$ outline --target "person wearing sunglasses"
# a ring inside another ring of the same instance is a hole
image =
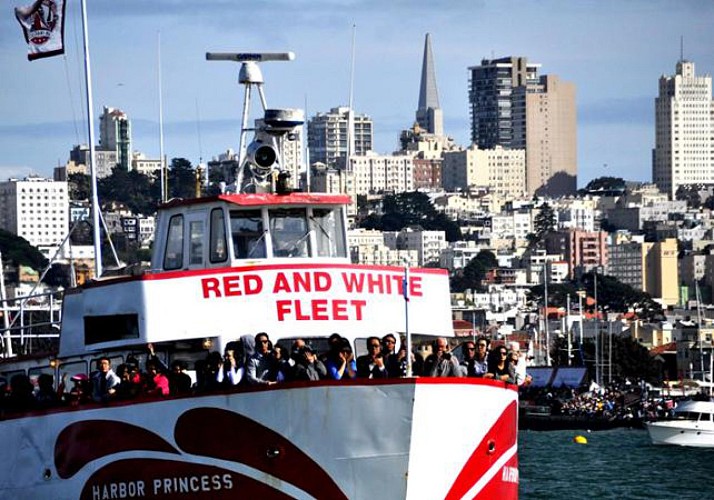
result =
[[[467,377],[483,377],[488,371],[488,341],[484,338],[479,338],[475,344],[473,341],[467,341],[462,344],[463,361],[461,363],[462,369],[464,370]]]
[[[503,344],[492,351],[493,354],[489,357],[488,372],[484,377],[512,383],[510,372],[510,364],[508,350]]]
[[[386,378],[388,375],[382,350],[382,346],[379,338],[375,336],[371,336],[366,339],[367,354],[358,357],[356,361],[357,378]]]
[[[260,332],[255,337],[255,352],[250,358],[247,365],[246,378],[250,385],[272,385],[277,382],[269,380],[273,363],[270,354],[272,347],[268,334],[264,332]]]

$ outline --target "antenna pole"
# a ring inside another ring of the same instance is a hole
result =
[[[161,173],[160,177],[161,181],[160,186],[161,191],[160,200],[161,203],[165,202],[167,198],[167,183],[168,177],[166,173],[166,166],[164,150],[163,116],[162,81],[161,45],[161,35],[159,30],[157,37],[158,65],[158,85],[159,97],[158,101],[159,107],[159,127],[160,157]]]
[[[90,152],[89,158],[91,191],[92,191],[92,207],[93,233],[95,260],[95,278],[101,277],[102,269],[101,241],[100,236],[101,232],[99,210],[95,149],[94,130],[93,103],[89,46],[88,27],[86,5],[86,0],[81,0],[81,6],[83,33],[85,77],[88,123],[88,137]]]
[[[348,107],[348,134],[347,155],[345,163],[345,169],[348,168],[349,159],[354,153],[355,146],[354,133],[354,122],[353,99],[354,78],[355,58],[355,48],[356,26],[357,25],[353,24],[351,48],[351,57],[350,80]]]

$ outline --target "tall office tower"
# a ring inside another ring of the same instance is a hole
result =
[[[416,120],[419,126],[428,133],[443,136],[443,114],[439,102],[435,71],[431,47],[431,41],[430,34],[427,33],[425,39],[418,109],[416,113]]]
[[[311,163],[321,162],[330,167],[334,166],[338,158],[346,158],[348,151],[348,107],[333,108],[327,113],[319,113],[310,119],[307,124],[308,147]],[[353,115],[354,131],[354,154],[363,155],[368,151],[372,150],[373,138],[373,122],[367,115]]]
[[[0,182],[0,227],[26,240],[32,245],[37,247],[46,256],[50,259],[69,232],[69,203],[67,182],[59,182],[38,177],[29,177],[22,180],[12,179],[6,182]]]
[[[117,158],[117,162],[121,167],[127,171],[131,169],[132,153],[131,125],[130,121],[125,113],[118,109],[105,106],[100,117],[100,130],[99,149],[105,151],[116,151]]]
[[[538,76],[539,64],[529,63],[525,57],[506,57],[498,59],[484,59],[480,66],[470,67],[469,96],[471,123],[471,140],[481,149],[491,149],[498,145],[506,149],[522,149],[526,150],[527,172],[527,190],[529,194],[543,194],[555,196],[571,194],[575,191],[577,174],[575,86],[552,75]]]
[[[710,75],[696,76],[694,62],[679,60],[676,66],[676,74],[671,76],[661,76],[659,80],[659,95],[655,100],[655,147],[653,151],[653,181],[661,191],[667,193],[673,200],[679,186],[687,184],[714,183],[714,102],[712,98],[712,79]]]

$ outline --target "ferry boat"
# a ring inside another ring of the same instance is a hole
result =
[[[701,401],[691,400],[680,403],[673,411],[675,416],[672,420],[665,420],[646,423],[649,435],[653,444],[658,445],[674,445],[694,447],[714,448],[714,401]]]
[[[186,396],[149,397],[99,403],[91,402],[42,410],[3,413],[0,484],[1,499],[222,499],[401,499],[518,498],[517,387],[486,379],[407,377],[403,378],[297,381],[257,387],[244,385]],[[1,360],[0,376],[53,374],[55,383],[64,377],[90,377],[99,358],[108,357],[114,367],[132,357],[142,360],[149,344],[166,365],[177,359],[192,364],[245,335],[267,332],[273,342],[290,344],[297,337],[317,347],[334,332],[348,339],[356,353],[362,351],[366,337],[393,334],[411,349],[414,340],[453,336],[448,277],[445,270],[351,264],[346,238],[348,195],[295,192],[280,167],[283,141],[302,120],[297,110],[266,110],[236,178],[236,190],[211,197],[169,201],[160,207],[150,270],[127,275],[102,277],[65,292],[58,354],[42,358]],[[241,83],[254,83],[263,54],[232,54],[224,57],[241,63]]]

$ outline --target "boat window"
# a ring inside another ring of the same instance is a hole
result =
[[[225,228],[225,222],[222,209],[213,209],[211,212],[210,239],[210,262],[224,262],[227,258],[227,250]]]
[[[182,268],[183,260],[183,215],[175,215],[170,218],[164,261],[164,269],[169,270]]]
[[[234,253],[235,257],[240,259],[257,258],[266,258],[265,237],[265,233],[261,213],[259,210],[250,210],[248,211],[231,211],[230,215],[231,231]]]
[[[302,208],[300,209],[286,209],[272,210],[269,212],[270,218],[270,232],[273,248],[273,255],[276,257],[305,257],[309,256],[309,235],[310,233],[306,215],[306,209]]]
[[[317,249],[317,256],[324,257],[346,257],[346,250],[343,235],[343,220],[339,209],[328,209],[318,208],[312,210],[312,214],[311,221],[313,222],[316,235]]]
[[[91,344],[139,338],[139,322],[137,314],[115,314],[117,315],[93,316],[85,316],[84,319],[85,344]]]
[[[203,251],[204,229],[204,222],[201,220],[194,220],[189,222],[189,265],[203,265]]]

